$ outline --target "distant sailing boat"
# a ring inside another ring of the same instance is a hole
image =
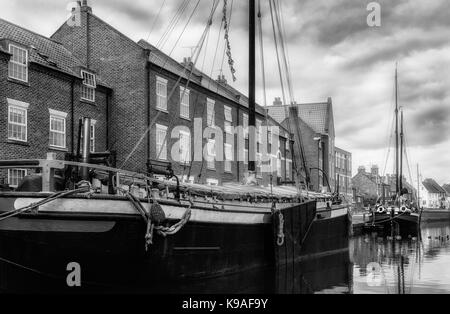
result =
[[[9,291],[71,291],[67,284],[67,270],[81,268],[83,290],[97,292],[114,291],[158,293],[167,292],[184,292],[195,293],[194,283],[204,286],[209,279],[211,284],[210,293],[233,293],[238,291],[218,284],[220,277],[258,272],[257,279],[271,275],[266,270],[280,264],[291,270],[293,262],[348,250],[349,219],[348,205],[335,202],[331,194],[305,193],[292,187],[266,189],[253,186],[222,186],[218,187],[181,183],[170,167],[149,167],[147,175],[110,167],[104,158],[109,156],[105,153],[89,153],[90,119],[85,117],[84,124],[83,152],[65,160],[0,160],[0,169],[17,168],[32,168],[40,171],[36,175],[25,177],[17,190],[0,192],[0,288]],[[255,126],[255,0],[250,0],[250,50],[249,126]],[[58,188],[58,179],[72,189]],[[255,171],[255,162],[249,163],[249,171]],[[166,180],[154,176],[164,175]]]
[[[403,159],[404,139],[403,112],[401,109],[400,126],[400,133],[399,130],[399,117],[398,94],[398,72],[396,67],[395,74],[395,164],[396,186],[396,192],[393,200],[384,200],[376,205],[374,211],[370,216],[370,222],[365,226],[368,228],[380,227],[389,232],[391,236],[410,235],[417,233],[420,220],[420,216],[417,212],[413,212],[404,195],[408,194],[408,190],[403,187]]]

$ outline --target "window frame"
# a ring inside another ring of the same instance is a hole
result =
[[[228,143],[225,143],[224,146],[224,156],[225,154],[224,163],[224,172],[228,173],[232,173],[233,152],[233,145]],[[227,158],[227,149],[228,149],[230,153],[232,158],[230,159]],[[229,170],[228,168],[229,165]]]
[[[49,117],[49,145],[51,148],[62,149],[67,149],[67,113],[62,112],[51,109],[49,109],[50,116]],[[51,138],[51,134],[52,132],[65,135],[63,136],[64,142],[64,146],[55,145],[50,142]],[[52,130],[52,118],[55,119],[61,119],[65,122],[63,124],[64,128],[64,132],[63,132],[56,130]]]
[[[164,112],[168,112],[167,92],[167,90],[168,80],[158,76],[156,76],[156,84],[155,88],[156,98],[156,109]],[[159,91],[158,86],[162,86],[164,91],[164,95],[160,94]],[[160,102],[162,98],[164,101],[164,106],[160,106]]]
[[[215,139],[208,139],[207,142],[208,148],[207,146],[208,157],[213,157],[213,160],[207,160],[207,169],[212,170],[216,170],[216,159],[217,153],[216,155],[215,148],[216,143]],[[214,154],[210,154],[210,149],[213,150],[214,150]],[[211,146],[212,144],[212,148]]]
[[[28,175],[28,170],[23,168],[10,168],[12,169],[8,169],[8,175],[7,173],[8,179],[8,185],[13,188],[17,188],[19,184],[21,182],[17,182],[18,184],[16,185],[11,184],[11,171],[15,170],[18,171],[23,171],[24,173],[24,177]]]
[[[180,107],[180,117],[184,119],[190,120],[190,90],[182,86],[180,86],[180,103],[179,101]],[[186,107],[184,108],[185,110],[187,106],[187,115],[184,115],[183,107]],[[183,101],[185,96],[186,98],[187,96],[187,103],[184,103]]]
[[[81,76],[83,79],[81,89],[81,100],[87,101],[90,102],[95,102],[96,98],[96,90],[97,86],[96,79],[96,75],[93,73],[89,71],[81,69]],[[91,99],[83,97],[83,89],[91,89],[93,92],[93,99]],[[92,76],[93,84],[93,85],[86,83],[87,80],[86,79],[83,74],[87,74],[88,76]]]
[[[168,147],[167,143],[168,141],[166,139],[165,143],[158,143],[158,131],[165,132],[165,138],[167,138],[168,132],[168,127],[164,125],[158,124],[156,124],[155,129],[155,140],[156,156],[155,156],[158,160],[167,161],[168,159],[168,152],[167,147]],[[162,153],[165,146],[164,156]],[[158,148],[159,144],[160,146],[158,150]]]
[[[179,140],[180,148],[179,146],[180,153],[179,157],[180,163],[186,164],[187,163],[191,162],[191,153],[192,155],[191,146],[191,133],[186,131],[180,130],[179,133]],[[189,154],[184,154],[187,155],[187,159],[184,159],[182,149],[183,146],[182,137],[185,136],[189,139],[189,144],[187,148]]]
[[[248,139],[249,137],[249,115],[245,113],[243,113],[243,120],[242,124],[244,135],[244,139]]]
[[[15,80],[27,83],[29,82],[28,64],[29,62],[28,49],[24,48],[12,43],[10,43],[8,49],[9,47],[9,53],[12,55],[9,61],[8,66],[8,77],[14,80]],[[12,76],[11,73],[9,65],[10,63],[18,65],[25,68],[25,75],[26,79],[24,80]],[[22,51],[25,51],[25,64],[22,64],[13,60],[14,55],[12,51],[12,47]]]
[[[8,122],[7,139],[9,140],[21,142],[26,143],[28,142],[28,112],[29,104],[15,100],[7,98],[8,110]],[[16,138],[10,137],[9,130],[9,126],[10,124],[17,125],[23,127],[25,127],[25,140]],[[11,109],[22,110],[24,111],[24,117],[25,123],[23,124],[18,123],[10,121],[10,111]]]
[[[208,98],[207,99],[207,104],[206,102],[207,110],[207,115],[206,120],[208,128],[209,127],[214,127],[216,126],[215,119],[216,121],[215,109],[216,101],[212,99]],[[209,121],[209,117],[212,116],[212,121]]]

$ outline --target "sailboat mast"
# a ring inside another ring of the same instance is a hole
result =
[[[248,171],[251,172],[256,172],[256,132],[255,125],[256,127],[255,104],[255,46],[256,48],[255,40],[256,36],[255,27],[256,23],[255,18],[256,11],[255,0],[249,0],[249,97],[249,148]]]
[[[399,148],[398,123],[398,110],[399,112],[398,105],[398,78],[397,67],[396,65],[395,74],[395,146],[396,144],[395,151],[395,163],[396,183],[396,195],[398,195],[399,191]]]
[[[418,205],[417,209],[420,209],[420,181],[419,168],[419,164],[417,164],[417,207]]]
[[[400,136],[400,161],[399,180],[399,190],[401,194],[401,192],[403,188],[403,180],[402,182],[403,174],[403,157],[404,143],[404,139],[403,120],[403,110],[401,110],[401,124],[400,129],[401,127]]]

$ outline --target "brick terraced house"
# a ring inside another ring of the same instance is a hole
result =
[[[146,41],[135,42],[92,13],[92,9],[84,0],[76,11],[78,23],[65,22],[49,39],[3,21],[0,25],[1,116],[5,123],[0,132],[2,136],[0,158],[32,158],[45,157],[47,152],[57,152],[59,160],[64,158],[64,153],[76,151],[78,119],[85,116],[96,120],[93,142],[96,150],[116,152],[117,167],[134,171],[147,171],[149,165],[159,162],[171,164],[176,174],[184,181],[215,185],[230,182],[241,182],[247,171],[248,162],[244,157],[248,149],[248,98],[227,84],[223,76],[215,80],[195,69],[189,60],[179,63]],[[275,184],[292,181],[293,177],[291,134],[273,119],[268,119],[265,110],[257,104],[258,156],[262,153],[262,145],[267,145],[270,149],[272,176],[261,171],[264,162],[259,158],[257,163],[259,184],[267,186],[271,181]],[[212,159],[198,161],[195,157],[199,150],[195,142],[197,138],[202,138],[201,142]],[[275,127],[269,140],[263,140],[262,126]],[[243,137],[233,131],[236,126],[243,126]],[[18,182],[23,173],[18,170],[11,181]],[[242,137],[246,138],[243,149],[237,144]],[[223,148],[218,145],[220,135],[224,137]],[[202,121],[202,126],[199,132],[196,121]],[[199,137],[205,129],[211,132]],[[222,132],[214,132],[214,127],[218,127]]]
[[[302,167],[305,174],[305,167],[301,165],[300,146],[301,141],[306,163],[306,167],[310,175],[310,190],[319,191],[327,191],[334,192],[335,182],[335,160],[334,145],[335,137],[334,120],[332,102],[331,97],[325,102],[317,103],[297,104],[286,106],[282,103],[280,99],[276,98],[272,106],[267,107],[268,113],[279,123],[291,130],[291,133],[295,134],[295,143],[293,147],[295,159],[299,163],[298,167]],[[297,134],[297,125],[300,132]]]
[[[77,148],[79,118],[87,117],[93,119],[91,139],[91,151],[106,151],[108,147],[107,110],[111,91],[103,79],[84,62],[78,58],[60,43],[54,40],[37,34],[0,18],[0,159],[25,159],[46,158],[48,152],[56,153],[58,159],[64,159],[66,153],[75,153]],[[12,169],[0,173],[0,184],[16,187],[22,178],[29,173],[29,169]]]

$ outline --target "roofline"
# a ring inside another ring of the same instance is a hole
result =
[[[128,41],[133,43],[133,44],[141,49],[143,49],[143,47],[142,47],[132,39],[126,35],[121,32],[116,28],[99,17],[91,12],[87,11],[89,10],[83,10],[85,11],[80,11],[95,18],[109,27],[118,34],[122,37],[126,39]],[[51,35],[51,37],[55,35],[63,26],[65,24],[66,24],[69,19],[66,19],[64,23],[60,25],[58,29]]]
[[[66,49],[64,45],[63,45],[58,41],[46,36],[35,32],[17,24],[11,22],[0,17],[0,21],[2,21],[19,28],[25,31],[32,33],[32,34],[40,37],[53,42],[63,47]],[[8,39],[10,38],[6,38],[4,39]]]

